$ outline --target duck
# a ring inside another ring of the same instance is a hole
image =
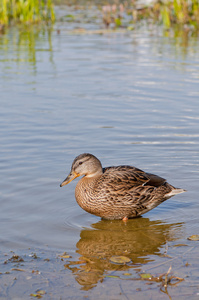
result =
[[[87,212],[107,220],[117,220],[115,219],[126,221],[129,219],[141,216],[159,205],[166,200],[180,193],[186,192],[187,191],[181,188],[176,188],[168,183],[165,179],[157,175],[145,172],[135,167],[128,165],[113,166],[103,168],[99,159],[95,156],[89,153],[83,153],[76,157],[73,162],[70,173],[60,185],[62,187],[68,184],[77,177],[83,176],[78,182],[75,189],[75,198],[80,207]]]

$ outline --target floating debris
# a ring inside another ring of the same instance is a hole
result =
[[[152,279],[153,276],[149,273],[141,273],[140,276],[142,279],[150,279],[148,280]]]
[[[38,275],[42,273],[38,270],[32,270],[32,274],[38,274]]]
[[[72,258],[72,256],[68,255],[67,252],[65,252],[61,255],[58,256],[61,258]]]
[[[43,297],[42,296],[46,294],[47,293],[43,290],[38,290],[34,293],[30,294],[31,297],[35,297],[39,299]]]
[[[199,241],[199,235],[192,235],[186,239],[194,241]]]
[[[126,264],[131,262],[131,259],[127,258],[129,257],[123,256],[112,256],[110,259],[110,260],[112,263],[121,264]]]
[[[39,257],[35,254],[37,253],[33,253],[30,255],[28,255],[34,259],[38,259]]]
[[[160,282],[162,286],[162,287],[167,288],[168,285],[172,285],[173,286],[178,284],[179,282],[184,281],[184,279],[176,276],[169,275],[171,271],[171,266],[170,266],[167,272],[162,274],[158,276],[153,275],[149,273],[143,273],[139,274],[141,278],[141,279],[153,282]]]
[[[51,259],[47,258],[43,260],[49,262],[50,260]]]
[[[4,264],[7,264],[9,262],[15,262],[13,263],[20,262],[24,262],[24,259],[18,255],[13,255],[13,256],[4,262]]]

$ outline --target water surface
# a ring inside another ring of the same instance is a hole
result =
[[[72,34],[62,25],[60,34],[55,30],[30,30],[24,33],[12,28],[0,37],[0,82],[1,86],[0,135],[1,143],[0,154],[1,168],[0,227],[2,299],[26,299],[38,289],[46,290],[45,299],[82,299],[86,296],[90,299],[166,299],[179,296],[183,299],[198,299],[198,243],[186,240],[188,236],[199,233],[198,203],[199,129],[199,67],[198,40],[191,36],[185,46],[181,39],[164,36],[157,31],[151,32],[143,28],[127,33],[87,34]],[[120,221],[104,221],[83,211],[77,204],[74,197],[75,181],[60,190],[59,185],[69,172],[74,157],[84,152],[88,152],[97,156],[104,166],[123,164],[130,164],[168,179],[173,186],[185,188],[189,191],[170,199],[140,218],[124,223]],[[168,288],[168,294],[160,290],[161,283],[136,280],[141,272],[149,272],[155,276],[168,271],[171,264],[173,275],[186,280]],[[122,255],[130,258],[131,263],[127,265],[117,265],[110,262],[110,258],[115,255]],[[25,262],[13,261],[11,252],[21,256]],[[71,257],[65,258],[58,257],[65,252]],[[16,266],[25,270],[25,272],[13,270]]]

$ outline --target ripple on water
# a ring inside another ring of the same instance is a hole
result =
[[[74,207],[70,208],[70,212],[67,215],[64,221],[64,226],[67,230],[69,228],[73,229],[77,229],[80,230],[84,228],[92,228],[91,225],[92,224],[99,221],[100,219],[99,217],[92,215],[83,211],[82,212],[78,210],[77,211],[77,207]]]

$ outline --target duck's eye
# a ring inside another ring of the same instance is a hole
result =
[[[79,162],[79,165],[82,165],[83,162]]]

